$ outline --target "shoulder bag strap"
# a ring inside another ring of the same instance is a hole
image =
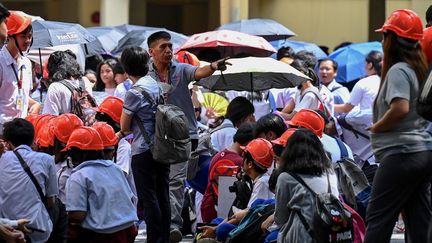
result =
[[[300,210],[296,209],[294,210],[296,214],[297,214],[299,218],[306,230],[313,239],[318,239],[314,231],[310,225],[307,221],[303,214],[302,214]],[[294,173],[289,172],[290,175],[301,184],[308,190],[316,197],[317,195],[317,193],[312,190],[304,181],[301,177]]]
[[[339,124],[344,128],[350,131],[358,138],[358,134],[359,135],[364,138],[370,140],[370,137],[367,135],[353,128],[346,120],[346,115],[348,114],[343,114],[337,118]]]
[[[24,170],[28,175],[36,188],[43,203],[45,204],[45,197],[43,193],[42,189],[39,184],[37,180],[31,171],[29,167],[20,154],[15,150],[13,150],[14,153],[17,157],[20,162],[21,165]]]
[[[345,145],[340,138],[335,138],[340,150],[341,154],[341,159],[346,158],[348,158],[348,151]]]
[[[318,91],[312,88],[307,88],[301,97],[302,100],[304,96],[308,93],[312,93],[316,96],[323,107],[329,119],[331,117],[331,113],[330,112],[326,106],[323,99],[322,98],[321,94],[319,93],[319,89]]]
[[[143,124],[139,117],[135,114],[133,117],[133,118],[137,124],[144,138],[144,139],[149,146],[149,147],[153,144],[150,137]],[[149,101],[151,106],[156,106],[156,105],[153,99],[148,92],[145,91],[145,89],[137,86],[133,86],[132,89],[134,89],[138,91]]]

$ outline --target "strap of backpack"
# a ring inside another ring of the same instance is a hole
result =
[[[338,86],[336,87],[335,87],[329,91],[333,92],[343,87],[344,86]]]
[[[322,105],[324,109],[324,111],[330,119],[331,115],[331,113],[330,112],[326,106],[323,99],[321,95],[314,87],[310,87],[305,90],[301,97],[301,101],[302,100],[304,96],[308,93],[312,93],[317,97],[319,101]]]
[[[14,153],[17,157],[22,167],[27,174],[30,178],[36,188],[41,199],[45,206],[45,197],[43,193],[42,189],[39,184],[37,180],[31,171],[29,167],[25,161],[24,161],[23,157],[19,154],[17,150],[13,150]]]
[[[67,87],[71,92],[72,94],[74,90],[77,90],[77,88],[71,84],[71,83],[66,80],[62,80],[58,82],[60,83]]]
[[[340,138],[335,138],[340,150],[341,154],[341,159],[346,158],[348,158],[348,151],[345,145]]]
[[[310,188],[304,181],[301,177],[294,173],[290,172],[288,172],[291,176],[301,184],[315,196],[317,196],[317,193]]]
[[[301,210],[294,210],[298,216],[299,218],[306,230],[313,239],[317,239],[316,235],[312,228],[310,226],[306,219],[300,211]]]
[[[143,136],[145,141],[149,146],[149,147],[153,144],[149,135],[144,126],[142,122],[136,114],[133,117],[133,118],[137,124]],[[156,105],[153,98],[150,95],[144,88],[137,86],[133,86],[132,89],[134,89],[140,92],[143,96],[145,98],[149,101],[151,106],[156,106]]]
[[[346,114],[339,116],[338,119],[337,118],[339,124],[344,128],[350,131],[358,138],[358,135],[369,140],[370,138],[369,136],[353,128],[346,120]]]

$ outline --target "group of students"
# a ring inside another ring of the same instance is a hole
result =
[[[388,242],[400,212],[405,222],[407,240],[411,242],[428,242],[428,228],[432,231],[430,193],[432,137],[426,130],[430,123],[416,113],[418,94],[426,79],[428,50],[424,48],[432,40],[431,35],[423,35],[423,25],[417,14],[409,10],[398,10],[391,14],[379,31],[383,33],[383,55],[372,51],[366,58],[365,67],[369,76],[357,83],[351,93],[333,79],[337,74],[337,63],[329,58],[317,62],[312,53],[302,52],[291,58],[287,55],[277,55],[311,79],[291,90],[278,91],[283,101],[279,111],[262,116],[255,122],[255,104],[244,97],[235,97],[229,104],[225,115],[214,119],[211,130],[197,122],[198,115],[188,85],[192,81],[207,77],[217,70],[226,70],[226,59],[217,60],[201,67],[174,61],[170,34],[162,30],[148,37],[149,52],[139,47],[127,48],[121,55],[120,66],[124,71],[122,98],[114,97],[115,81],[107,79],[108,73],[120,68],[112,59],[99,64],[95,89],[106,92],[106,98],[95,102],[91,96],[93,84],[82,75],[74,54],[69,51],[54,52],[48,60],[47,69],[50,82],[43,107],[30,97],[31,81],[31,66],[24,54],[31,44],[32,30],[29,18],[9,11],[0,5],[1,28],[5,27],[8,41],[0,53],[1,93],[10,97],[0,99],[2,138],[6,143],[0,157],[0,237],[10,242],[97,242],[133,242],[137,234],[136,223],[140,217],[147,224],[147,242],[179,242],[182,237],[180,230],[182,226],[181,210],[183,203],[187,160],[170,165],[154,161],[146,136],[154,139],[156,103],[166,102],[180,107],[189,121],[189,131],[194,151],[204,136],[198,133],[198,126],[210,134],[211,148],[216,152],[208,163],[206,183],[196,204],[199,221],[210,225],[200,227],[202,241],[212,238],[218,241],[226,240],[249,211],[258,204],[275,204],[275,210],[261,225],[265,242],[315,242],[296,213],[298,209],[308,221],[312,221],[314,196],[291,175],[296,173],[316,194],[328,192],[339,198],[337,179],[331,163],[341,159],[342,154],[337,137],[343,137],[348,154],[367,173],[368,166],[379,162],[378,169],[369,178],[373,185],[365,222],[367,226],[364,242]],[[247,197],[236,202],[229,217],[217,218],[218,197],[226,188],[219,187],[211,172],[217,168],[234,168],[224,172],[235,173],[247,184]],[[87,107],[88,114],[74,114],[77,88],[94,107]],[[361,116],[364,120],[356,130],[343,122],[357,120]],[[358,133],[364,141],[359,146]],[[144,128],[148,134],[142,134]]]

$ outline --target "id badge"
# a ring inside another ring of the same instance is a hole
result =
[[[23,111],[24,106],[23,97],[21,94],[18,94],[16,97],[16,109],[20,111]]]

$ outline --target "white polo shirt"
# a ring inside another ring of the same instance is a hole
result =
[[[350,93],[348,89],[334,80],[327,85],[327,87],[335,97],[337,97],[341,100],[335,100],[336,105],[337,104],[342,104],[347,103],[350,97]]]
[[[44,102],[42,114],[48,114],[57,115],[66,113],[70,113],[72,108],[71,105],[71,91],[63,84],[58,82],[54,82],[49,85],[45,100]],[[84,81],[86,91],[90,94],[92,94],[92,85],[90,81],[86,77],[82,77]],[[68,80],[73,86],[78,87],[79,85],[79,80]]]
[[[354,86],[351,92],[350,98],[348,102],[349,103],[354,106],[360,105],[360,110],[372,109],[374,101],[378,92],[380,84],[380,77],[377,75],[372,75],[362,79],[357,82]]]
[[[32,87],[32,66],[30,60],[26,57],[19,56],[18,64],[4,45],[0,52],[0,126],[6,122],[11,120],[14,118],[25,118],[28,113],[28,106],[30,91]],[[19,94],[21,94],[23,104],[22,109],[18,109],[16,101]],[[19,92],[17,78],[13,70],[14,67],[19,79],[22,75],[22,88]]]

